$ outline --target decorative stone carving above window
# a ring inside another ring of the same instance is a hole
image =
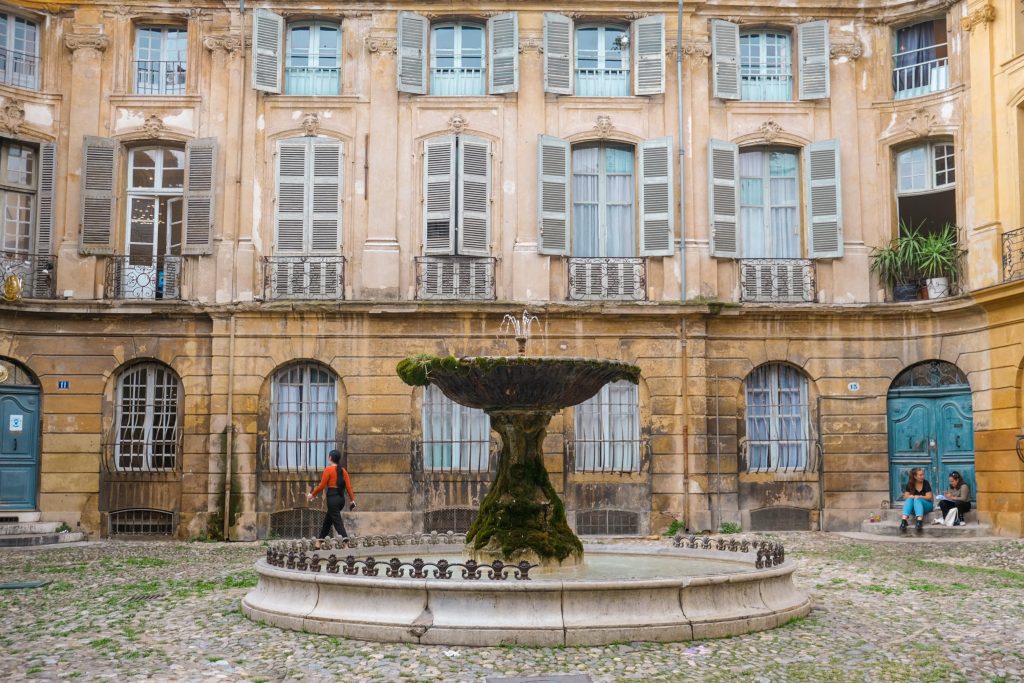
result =
[[[543,52],[543,41],[541,36],[533,36],[525,37],[525,36],[521,38],[518,49],[519,53],[523,53],[532,51],[542,55]]]
[[[0,108],[0,127],[11,133],[18,133],[24,121],[25,115],[23,104],[18,100],[9,97]]]
[[[971,32],[979,25],[985,24],[994,21],[995,15],[995,10],[992,5],[987,4],[971,12],[965,17],[961,19],[961,26],[964,31]]]
[[[610,136],[614,128],[614,124],[613,124],[610,116],[604,115],[597,116],[596,122],[593,128],[597,131],[598,136],[601,138],[606,138]]]
[[[208,21],[212,21],[212,12],[206,9],[200,8],[192,8],[180,11],[180,15],[189,20]]]
[[[304,136],[309,137],[315,137],[319,135],[319,132],[321,123],[319,115],[314,112],[306,112],[303,117],[301,123],[304,132]]]
[[[448,120],[448,130],[456,134],[464,132],[468,127],[468,121],[462,114],[455,114]]]
[[[773,120],[769,119],[759,126],[758,131],[766,142],[770,144],[774,143],[784,131],[783,130],[782,126]]]
[[[908,132],[919,138],[930,135],[937,122],[936,114],[922,108],[916,110],[909,115],[905,122],[905,126]]]
[[[830,58],[837,59],[845,58],[852,61],[860,58],[863,54],[863,47],[859,39],[854,38],[836,39],[830,40]]]
[[[152,138],[156,138],[160,137],[164,130],[165,126],[161,117],[155,114],[151,114],[146,119],[143,125],[143,127],[148,137]]]

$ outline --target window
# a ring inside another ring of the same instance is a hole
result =
[[[305,22],[288,25],[287,54],[285,68],[285,94],[311,96],[337,96],[340,92],[341,38],[340,27],[336,24],[317,22]]]
[[[948,62],[948,51],[945,20],[933,20],[898,29],[894,37],[895,42],[893,70],[893,86],[895,99],[903,99],[945,90],[949,85]]]
[[[902,225],[920,228],[924,233],[939,232],[947,223],[956,225],[955,174],[955,156],[952,141],[931,142],[896,151],[897,199],[899,220]]]
[[[0,209],[2,209],[2,248],[4,252],[24,256],[29,254],[33,247],[32,243],[36,197],[37,173],[37,148],[13,141],[4,140],[0,145]]]
[[[638,386],[626,381],[619,381],[605,385],[594,397],[575,407],[575,470],[582,472],[636,472],[640,470],[640,438]]]
[[[634,155],[632,147],[623,145],[600,144],[574,146],[572,152],[573,256],[588,257],[630,257],[636,254],[636,239],[634,217]]]
[[[628,26],[585,26],[576,29],[575,82],[575,94],[579,96],[630,96],[629,33]]]
[[[275,247],[276,253],[300,253],[338,254],[340,249],[344,158],[344,147],[342,141],[324,137],[303,137],[283,140],[278,143],[277,166],[276,234]]]
[[[781,364],[767,364],[757,368],[745,379],[747,459],[749,471],[801,471],[807,468],[810,439],[807,380],[796,368]]]
[[[328,453],[337,447],[337,393],[335,376],[328,368],[314,364],[303,364],[284,368],[273,374],[271,385],[271,411],[269,437],[270,468],[276,470],[318,470],[326,466]]]
[[[185,150],[171,147],[145,147],[129,150],[127,232],[125,244],[128,258],[120,278],[124,298],[175,298],[177,294],[183,227],[183,197],[185,178]]]
[[[0,82],[7,85],[37,90],[39,69],[38,47],[39,35],[36,23],[7,13],[0,13]]]
[[[424,144],[424,254],[476,256],[489,256],[490,230],[490,176],[491,170],[490,141],[462,134],[430,138]]]
[[[181,428],[180,405],[181,384],[179,378],[170,368],[158,363],[143,363],[129,368],[122,373],[117,382],[115,427],[114,462],[117,470],[142,471],[172,470],[179,464],[177,460]]]
[[[178,28],[140,27],[136,32],[135,93],[146,95],[176,95],[185,93],[187,64],[187,30]]]
[[[799,258],[801,254],[801,231],[797,169],[799,164],[795,151],[775,149],[742,150],[739,155],[740,196],[740,250],[744,258]]]
[[[423,465],[425,470],[449,470],[480,472],[488,471],[489,466],[490,442],[490,419],[483,410],[466,407],[451,400],[432,384],[424,389],[422,409],[423,429]]]
[[[484,29],[481,25],[465,23],[450,23],[433,26],[431,32],[431,94],[441,96],[477,96],[485,94],[485,68]]]
[[[740,57],[741,99],[749,101],[783,101],[792,99],[792,60],[790,36],[786,33],[774,32],[745,33],[740,35]]]

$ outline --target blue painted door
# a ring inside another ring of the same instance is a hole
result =
[[[912,468],[922,467],[936,494],[945,491],[948,485],[948,476],[951,471],[959,471],[971,489],[972,497],[976,496],[973,430],[973,416],[971,394],[965,391],[941,394],[923,389],[917,389],[906,393],[891,393],[888,402],[888,419],[890,478],[890,493],[893,500],[901,496]]]
[[[39,392],[37,387],[0,387],[0,510],[36,510],[39,470]]]

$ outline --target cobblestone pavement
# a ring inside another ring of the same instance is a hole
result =
[[[252,562],[266,551],[262,544],[99,542],[72,547],[0,551],[1,580],[48,579],[53,583],[41,589],[0,591],[0,681],[49,680],[270,681],[452,681],[481,683],[485,676],[587,673],[596,681],[746,681],[757,683],[792,681],[987,681],[1024,681],[1024,541],[1007,540],[960,544],[863,542],[825,533],[774,534],[785,542],[788,556],[798,562],[797,584],[814,598],[812,614],[776,630],[725,639],[675,644],[624,643],[601,647],[528,648],[508,647],[474,649],[368,643],[281,630],[252,623],[240,614],[239,601],[256,580]]]

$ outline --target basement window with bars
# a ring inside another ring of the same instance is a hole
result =
[[[425,471],[444,471],[485,472],[489,470],[490,446],[490,419],[483,410],[463,406],[451,400],[432,384],[424,388],[422,409],[423,429],[423,466]]]
[[[576,511],[576,533],[580,535],[635,535],[640,533],[640,521],[639,514],[633,511],[612,509],[598,509]]]
[[[329,369],[318,364],[307,363],[286,367],[276,372],[271,381],[271,401],[268,452],[270,469],[278,471],[319,470],[326,466],[329,452],[337,447],[337,389],[335,376]]]
[[[467,533],[478,513],[477,508],[443,508],[424,512],[424,532],[428,533],[432,532],[445,533],[449,531],[457,533]]]
[[[749,472],[805,471],[808,467],[811,444],[807,378],[798,370],[788,365],[773,363],[756,367],[744,381],[746,404],[746,450]]]
[[[321,527],[324,514],[320,509],[308,508],[295,508],[276,512],[270,515],[270,536],[281,538],[313,538],[317,536]]]
[[[117,390],[115,424],[114,464],[117,471],[138,472],[169,471],[177,467],[181,432],[181,381],[172,369],[159,363],[142,363],[125,369],[117,381]]]
[[[108,530],[110,536],[171,536],[174,532],[174,512],[151,509],[126,509],[110,512],[108,520]]]
[[[641,452],[638,386],[627,381],[619,381],[605,385],[594,397],[574,407],[575,443],[575,472],[640,472]]]

